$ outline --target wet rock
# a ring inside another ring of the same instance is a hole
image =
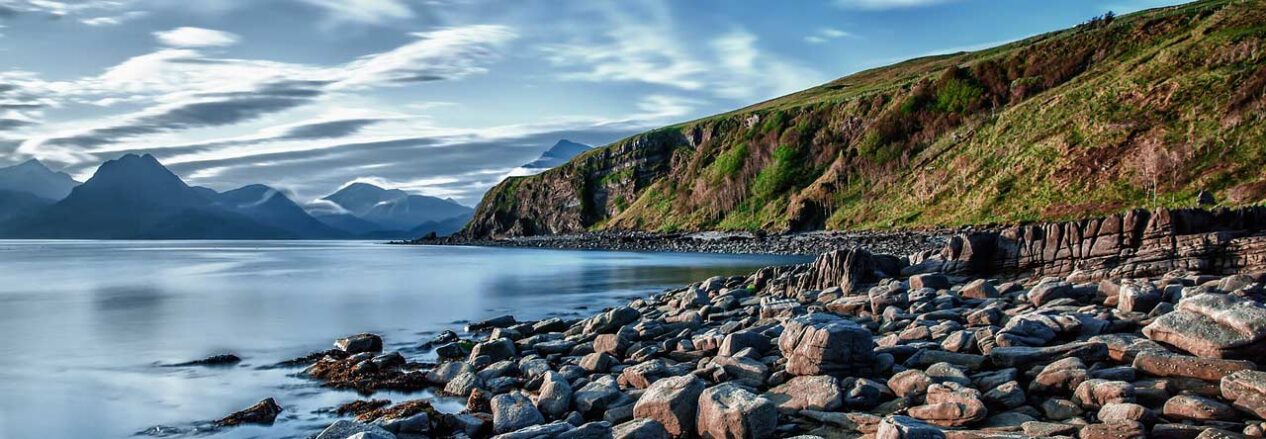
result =
[[[1201,357],[1240,359],[1256,359],[1266,355],[1266,306],[1234,295],[1207,293],[1181,300],[1174,311],[1160,317],[1143,329],[1143,333],[1150,339],[1170,345]]]
[[[234,413],[215,422],[216,426],[235,426],[245,424],[272,424],[283,409],[273,398],[269,398],[260,401],[250,407]]]
[[[221,354],[219,355],[214,355],[203,359],[167,365],[169,367],[181,367],[204,366],[225,366],[235,364],[243,360],[235,354]]]
[[[704,390],[699,399],[699,408],[697,416],[697,426],[699,435],[705,438],[762,438],[772,436],[776,430],[778,418],[777,410],[773,402],[736,385],[725,383]]]
[[[516,354],[516,348],[513,341],[507,338],[499,338],[476,344],[471,351],[469,361],[474,362],[476,358],[487,356],[489,362],[496,362],[513,358]]]
[[[679,437],[691,435],[696,431],[695,423],[700,397],[706,386],[702,380],[690,375],[686,376],[663,378],[650,385],[637,401],[633,409],[633,415],[638,418],[644,418],[656,421],[671,437]]]
[[[880,424],[875,436],[876,439],[944,439],[947,437],[942,430],[938,428],[913,418],[905,416],[889,416],[884,418]]]
[[[790,413],[798,412],[802,410],[829,411],[838,410],[844,406],[844,394],[841,390],[841,381],[833,376],[820,376],[803,376],[793,377],[785,383],[771,389],[763,395],[775,404],[780,411]]]
[[[562,434],[575,430],[575,427],[563,421],[558,421],[552,423],[532,426],[524,428],[508,433],[500,434],[492,437],[494,439],[548,439],[557,437]]]
[[[374,353],[383,351],[383,342],[380,336],[369,333],[362,333],[347,337],[338,339],[334,342],[334,346],[338,349],[350,354],[356,354],[366,352]]]
[[[491,406],[493,418],[493,432],[499,434],[511,432],[545,422],[545,418],[532,403],[528,397],[518,392],[514,392],[494,396],[491,401]]]
[[[787,360],[786,371],[794,375],[814,375],[865,376],[874,373],[876,359],[874,351],[875,345],[868,330],[851,321],[828,314],[815,313],[787,320],[779,340],[779,346]]]
[[[511,315],[504,315],[477,322],[468,324],[464,329],[468,332],[480,332],[493,329],[494,328],[506,328],[515,325],[517,322],[515,318]]]

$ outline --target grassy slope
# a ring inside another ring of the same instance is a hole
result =
[[[590,228],[669,230],[730,229],[902,228],[1085,217],[1137,206],[1190,205],[1199,189],[1213,190],[1224,205],[1252,204],[1266,198],[1266,129],[1261,112],[1266,80],[1266,5],[1263,1],[1217,0],[1143,12],[1036,37],[984,51],[918,59],[853,75],[828,84],[732,112],[667,128],[684,134],[671,159],[671,170],[638,187],[632,196],[601,200]],[[572,172],[599,189],[620,190],[620,178],[583,172]],[[488,197],[511,209],[514,201],[499,186]]]

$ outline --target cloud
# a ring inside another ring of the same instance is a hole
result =
[[[109,16],[103,16],[81,19],[80,22],[86,25],[95,27],[116,26],[131,20],[147,16],[149,12],[143,11],[130,11],[119,15]]]
[[[816,84],[822,80],[822,75],[805,66],[760,50],[757,36],[739,27],[700,41],[696,36],[685,36],[679,33],[680,26],[668,11],[667,4],[659,0],[636,3],[602,3],[591,23],[594,29],[582,28],[565,43],[542,46],[547,61],[563,70],[558,79],[597,82],[637,82],[689,91],[706,93],[725,98],[740,100],[764,99]]]
[[[882,10],[910,8],[929,6],[948,2],[956,0],[833,0],[835,5],[846,9],[869,10]]]
[[[812,44],[820,44],[825,43],[831,40],[843,38],[852,36],[849,32],[844,31],[832,28],[823,28],[810,35],[805,37],[805,41]]]
[[[389,51],[364,56],[340,65],[320,66],[269,61],[211,57],[193,48],[168,48],[129,59],[96,76],[69,82],[45,81],[32,74],[20,72],[0,72],[0,82],[28,96],[40,96],[48,105],[79,104],[108,105],[123,102],[151,105],[142,110],[89,123],[73,121],[50,127],[26,140],[19,150],[34,157],[72,163],[91,159],[91,150],[143,136],[204,128],[220,127],[258,120],[264,116],[294,109],[325,99],[371,88],[394,87],[420,82],[454,80],[487,71],[484,65],[497,57],[499,47],[516,36],[507,27],[478,25],[411,34],[417,39]],[[334,125],[296,129],[292,136],[307,136],[358,129],[372,122],[340,122]],[[0,104],[17,100],[8,98],[12,91],[0,95]],[[207,42],[203,39],[181,39],[175,43]]]
[[[335,21],[347,21],[367,23],[380,23],[388,20],[399,19],[406,19],[414,17],[413,11],[403,2],[396,0],[299,0],[300,2],[325,9],[330,13],[330,18]]]
[[[240,37],[232,33],[209,29],[193,27],[181,27],[165,31],[154,32],[153,34],[158,41],[165,45],[175,47],[221,47],[233,45],[240,41]]]

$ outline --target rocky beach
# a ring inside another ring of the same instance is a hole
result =
[[[824,231],[776,234],[741,232],[662,233],[634,231],[609,231],[553,235],[515,236],[500,238],[471,238],[463,236],[438,237],[430,236],[396,244],[433,245],[462,245],[495,247],[630,251],[680,252],[739,254],[818,255],[841,248],[862,247],[878,253],[893,254],[910,254],[942,248],[957,231],[945,230],[873,232],[836,232]]]
[[[955,235],[941,249],[896,257],[856,247],[825,252],[810,264],[765,268],[748,276],[716,277],[602,311],[585,319],[521,321],[509,315],[469,324],[420,343],[439,360],[422,362],[384,349],[383,339],[371,333],[336,340],[334,348],[283,364],[326,386],[358,390],[367,398],[332,409],[344,417],[320,433],[317,438],[665,438],[866,437],[889,438],[1213,438],[1262,437],[1266,403],[1266,375],[1255,362],[1266,350],[1265,275],[1261,209],[1134,211],[1095,220],[1018,227]],[[468,402],[461,413],[440,413],[428,400],[374,400],[374,391],[415,391],[429,389]],[[281,407],[268,400],[217,422],[221,425],[271,421]]]

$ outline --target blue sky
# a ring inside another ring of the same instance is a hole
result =
[[[703,0],[583,1],[387,0],[0,0],[0,165],[36,158],[85,180],[101,162],[128,152],[151,152],[190,183],[225,190],[251,183],[271,184],[304,203],[357,179],[472,204],[511,169],[531,160],[560,138],[598,145],[650,128],[732,109],[808,87],[864,69],[925,55],[979,49],[1076,24],[1110,10],[1123,13],[1182,2],[1169,0],[805,0],[784,2]]]

